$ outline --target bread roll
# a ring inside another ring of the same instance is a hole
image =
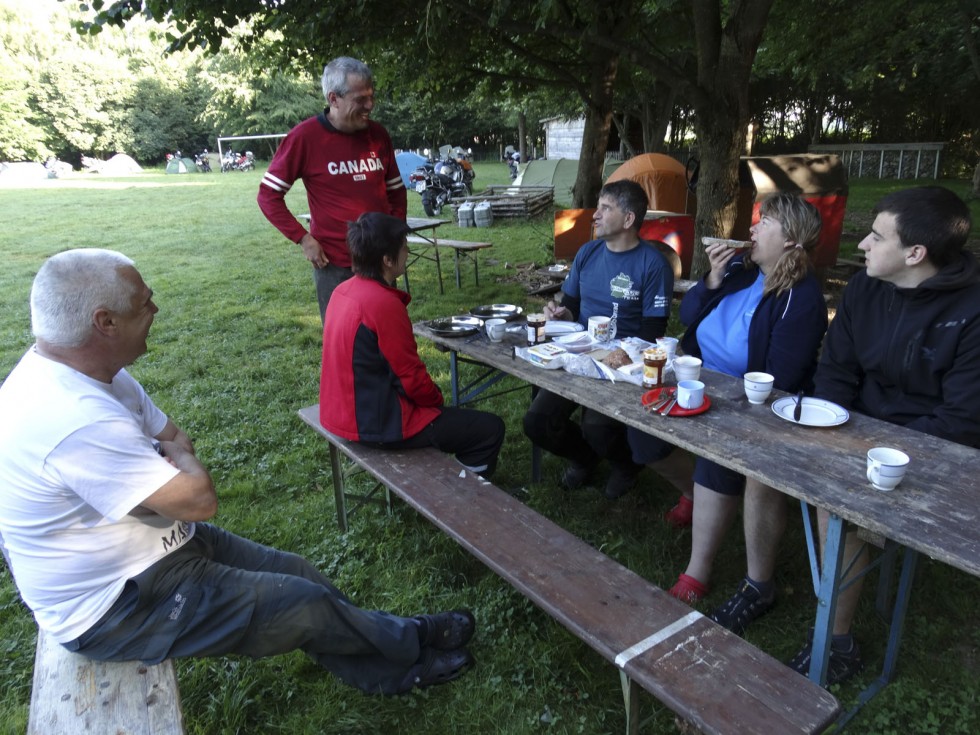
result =
[[[616,348],[609,353],[606,357],[601,360],[602,363],[614,369],[631,364],[632,361],[627,353],[622,348]]]

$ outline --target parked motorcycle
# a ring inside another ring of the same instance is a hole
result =
[[[200,172],[206,172],[210,173],[212,169],[211,168],[210,161],[207,148],[200,153],[195,155],[194,161]]]
[[[425,163],[415,169],[409,176],[409,180],[415,189],[422,197],[423,209],[428,216],[437,216],[455,198],[462,198],[472,194],[472,182],[475,177],[475,171],[461,148],[451,149],[448,145],[439,150],[442,157],[439,161]]]
[[[236,153],[232,150],[228,150],[222,158],[221,169],[222,172],[233,171],[247,171],[255,168],[254,155],[250,150],[240,154]]]

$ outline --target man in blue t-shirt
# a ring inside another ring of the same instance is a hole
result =
[[[612,316],[616,305],[617,337],[637,337],[651,342],[665,334],[669,316],[673,287],[673,271],[666,259],[654,245],[639,238],[639,231],[646,213],[648,200],[643,188],[634,182],[622,180],[605,185],[599,193],[598,207],[594,217],[596,239],[585,244],[578,252],[562,288],[561,305],[551,302],[543,308],[547,319],[577,321],[585,325],[591,316]],[[608,459],[612,468],[604,493],[611,500],[628,492],[642,466],[633,463],[624,425],[603,414],[583,408],[580,426],[570,419],[578,404],[548,391],[540,391],[524,417],[524,432],[533,443],[570,461],[563,474],[563,485],[571,490],[587,483],[601,458]]]

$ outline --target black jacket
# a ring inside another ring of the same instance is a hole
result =
[[[915,288],[903,289],[859,271],[846,286],[835,318],[828,331],[815,380],[817,395],[867,415],[970,446],[980,447],[980,267],[973,256],[965,252],[962,258]]]

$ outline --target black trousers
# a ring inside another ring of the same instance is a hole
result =
[[[503,420],[495,414],[468,408],[444,407],[440,415],[420,432],[412,437],[398,441],[381,443],[365,442],[374,446],[396,449],[406,449],[433,446],[444,452],[453,454],[462,465],[487,478],[493,474],[504,438],[505,428]]]
[[[643,468],[632,461],[632,454],[627,438],[625,425],[601,413],[584,408],[581,409],[581,426],[572,420],[572,414],[581,407],[571,400],[550,392],[542,390],[536,395],[523,420],[525,434],[534,444],[556,455],[568,459],[581,466],[594,466],[601,459],[607,459],[616,470],[628,474],[634,474]]]

